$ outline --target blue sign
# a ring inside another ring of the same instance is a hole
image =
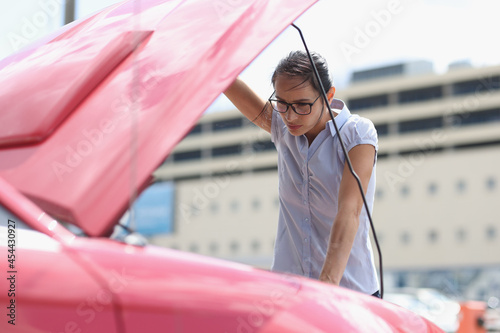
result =
[[[134,216],[134,220],[131,227],[141,234],[146,236],[150,236],[159,234],[172,233],[174,224],[174,210],[175,188],[173,182],[161,182],[152,185],[143,192],[136,201],[133,206]],[[128,224],[130,225],[130,220]]]

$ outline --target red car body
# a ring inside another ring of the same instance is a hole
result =
[[[305,0],[204,1],[200,0],[168,1],[150,0],[140,2],[129,1],[109,8],[89,18],[67,26],[57,33],[17,54],[0,61],[0,125],[0,249],[4,278],[0,279],[1,332],[43,333],[224,332],[441,332],[437,327],[413,313],[373,297],[299,277],[272,273],[242,265],[153,246],[134,246],[107,238],[127,208],[132,197],[146,187],[152,174],[210,104],[259,53],[288,25],[315,1]],[[86,237],[74,235],[61,222],[75,225],[85,232]]]
[[[7,237],[9,227],[0,227],[3,232],[0,250],[7,254],[10,247],[5,239],[15,239],[15,261],[11,269],[6,266],[7,279],[2,279],[0,299],[5,315],[0,323],[1,332],[46,333],[107,332],[296,332],[443,332],[433,324],[407,310],[374,297],[300,277],[271,273],[244,265],[152,246],[133,246],[105,238],[76,237],[6,182],[0,179],[0,218],[15,222],[15,238]],[[15,276],[13,281],[8,280],[8,276]],[[9,296],[9,289],[16,295]]]

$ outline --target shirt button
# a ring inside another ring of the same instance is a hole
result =
[[[305,218],[305,221],[308,222],[310,220],[307,218]]]
[[[304,200],[303,203],[306,204],[307,204],[307,201]]]
[[[304,242],[307,242],[309,240],[306,238],[305,237]]]

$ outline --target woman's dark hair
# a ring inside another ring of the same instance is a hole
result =
[[[283,75],[290,76],[288,77],[303,79],[302,83],[309,82],[318,92],[322,92],[315,75],[307,53],[303,51],[293,51],[280,61],[275,70],[272,77],[272,84],[274,85],[278,76]],[[320,55],[312,51],[311,55],[318,71],[321,81],[326,92],[333,86],[333,83],[329,73],[328,66],[326,60]]]

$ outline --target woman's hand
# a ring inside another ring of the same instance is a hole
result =
[[[339,283],[339,282],[334,281],[328,273],[327,273],[323,270],[320,275],[319,277],[319,281],[324,282],[330,284],[337,285],[338,287]]]

